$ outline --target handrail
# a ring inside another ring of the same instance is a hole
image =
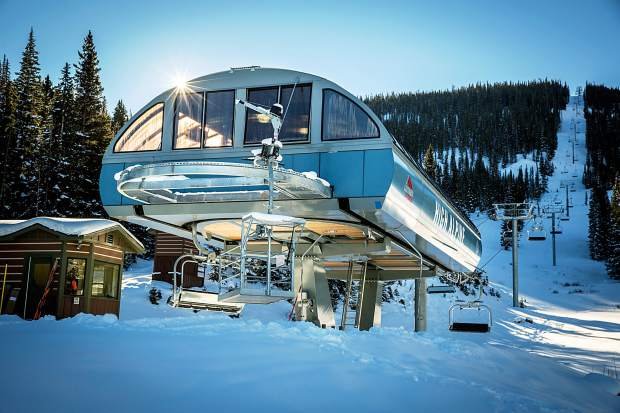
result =
[[[196,260],[200,260],[205,261],[208,257],[199,256],[192,254],[185,254],[178,257],[173,265],[173,270],[172,274],[173,278],[173,302],[176,303],[177,299],[177,274],[179,274],[177,270],[179,264],[181,260],[188,258],[192,258]],[[182,289],[182,283],[181,286]]]

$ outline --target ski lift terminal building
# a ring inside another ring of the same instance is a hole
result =
[[[267,200],[273,198],[274,213],[304,219],[298,234],[281,241],[278,251],[288,251],[285,263],[295,260],[295,301],[308,302],[308,319],[322,326],[334,326],[335,322],[327,288],[327,279],[358,280],[366,286],[367,312],[357,320],[366,319],[366,327],[378,324],[376,300],[382,281],[430,277],[448,271],[474,272],[479,261],[482,247],[478,229],[425,174],[412,158],[389,133],[380,120],[363,102],[333,82],[311,74],[289,70],[246,67],[207,75],[162,93],[137,112],[118,133],[104,155],[100,181],[101,199],[110,216],[194,241],[198,250],[208,253],[201,245],[212,244],[224,253],[245,248],[246,253],[262,249],[266,242],[256,238],[244,239],[241,227],[248,214],[267,210]],[[273,164],[257,165],[256,159],[272,151]],[[278,225],[268,223],[270,240],[277,239]],[[247,231],[259,238],[261,222]],[[279,144],[265,144],[274,132]],[[270,124],[279,116],[278,131]],[[296,252],[288,250],[296,242]]]

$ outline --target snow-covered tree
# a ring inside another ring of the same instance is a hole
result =
[[[16,99],[14,83],[11,79],[10,72],[10,65],[8,59],[4,55],[0,68],[0,218],[8,218],[13,217],[14,211],[11,207],[16,198],[11,185],[17,180],[19,163],[17,163],[13,157],[15,148],[15,103]]]
[[[434,150],[432,144],[429,145],[424,156],[423,165],[425,171],[431,178],[436,179],[436,164],[434,156]]]
[[[620,178],[617,178],[613,189],[611,200],[610,213],[609,247],[609,251],[607,265],[607,270],[610,277],[616,279],[620,279]]]
[[[74,162],[73,174],[80,179],[80,185],[74,188],[73,200],[76,214],[100,216],[105,214],[101,205],[99,197],[98,184],[102,155],[111,139],[110,119],[106,109],[103,94],[103,88],[101,83],[99,61],[92,34],[90,30],[84,40],[79,56],[79,61],[75,66],[75,84],[76,88],[75,107],[77,116],[76,123],[76,137],[75,148],[79,151],[79,155],[69,162]]]
[[[38,166],[36,162],[42,139],[42,87],[38,56],[33,29],[31,29],[29,35],[27,44],[23,53],[20,68],[15,83],[16,94],[17,98],[15,120],[16,140],[14,153],[9,156],[15,156],[14,161],[20,165],[18,182],[14,188],[17,192],[17,201],[13,208],[16,215],[20,217],[30,217],[35,214],[37,201]]]
[[[588,233],[590,255],[593,260],[604,260],[608,257],[609,247],[609,241],[610,207],[606,191],[600,184],[594,187],[592,191],[592,197],[590,201],[589,218],[589,235]]]
[[[55,202],[55,215],[67,216],[71,215],[74,208],[71,198],[73,194],[73,189],[77,183],[78,177],[73,176],[75,164],[74,160],[78,158],[80,154],[76,147],[76,137],[75,133],[76,127],[75,94],[74,82],[69,63],[65,63],[62,69],[59,82],[55,89],[53,107],[53,128],[52,137],[54,149],[53,162],[56,168],[56,184],[52,186],[50,196]]]
[[[50,196],[51,189],[55,184],[56,167],[54,158],[55,150],[53,139],[53,116],[54,86],[47,75],[42,84],[41,119],[41,127],[42,137],[37,149],[37,157],[33,164],[37,166],[37,182],[35,187],[36,191],[36,202],[34,215],[49,215],[54,213],[55,209],[54,201]]]

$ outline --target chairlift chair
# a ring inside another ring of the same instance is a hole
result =
[[[492,314],[490,308],[482,303],[480,300],[476,300],[468,302],[460,300],[450,307],[449,312],[449,330],[456,332],[472,332],[485,333],[490,332],[492,324]],[[488,316],[487,322],[477,322],[455,321],[455,309],[460,312],[469,310],[486,311]]]
[[[503,235],[503,241],[506,243],[512,242],[513,235],[513,231],[511,229],[507,229],[509,230],[504,231],[502,235]]]
[[[432,285],[427,287],[427,294],[438,294],[455,293],[456,290],[454,286],[450,285]]]
[[[269,303],[294,298],[296,290],[294,286],[295,258],[296,243],[305,224],[305,219],[287,216],[252,212],[241,219],[241,240],[239,246],[219,255],[218,273],[219,289],[218,301],[223,302],[248,303]],[[256,250],[251,249],[251,244],[256,242],[260,249]]]
[[[530,229],[528,231],[528,240],[533,241],[544,241],[546,238],[546,232],[542,224],[542,223],[537,222],[539,223],[534,223]]]
[[[482,303],[482,292],[483,290],[482,279],[480,279],[478,296],[475,300],[471,301],[458,300],[449,308],[449,330],[455,332],[466,332],[489,333],[492,325],[492,313],[490,307]],[[487,321],[485,322],[459,321],[455,320],[455,312],[457,309],[459,313],[470,310],[482,311],[487,313]]]
[[[562,234],[562,228],[559,222],[560,221],[556,222],[555,229],[552,229],[551,232],[553,234]]]

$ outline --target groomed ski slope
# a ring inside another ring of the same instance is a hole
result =
[[[530,242],[523,233],[520,243],[521,296],[528,302],[525,309],[511,309],[511,251],[500,251],[485,268],[493,286],[502,297],[485,297],[485,303],[493,308],[495,322],[490,334],[449,333],[447,311],[456,296],[429,296],[429,327],[426,333],[412,333],[411,285],[407,284],[398,288],[407,305],[392,303],[383,305],[383,327],[368,332],[323,330],[307,323],[287,322],[290,306],[286,301],[266,306],[248,305],[238,320],[223,315],[150,305],[147,291],[155,284],[168,296],[168,284],[150,282],[151,262],[140,262],[124,275],[121,318],[83,315],[60,321],[46,319],[31,323],[10,316],[0,316],[0,362],[4,378],[0,387],[0,412],[206,411],[299,412],[315,411],[366,412],[426,411],[441,412],[619,412],[620,407],[620,307],[620,284],[609,281],[602,265],[587,258],[587,210],[580,178],[585,156],[583,119],[573,100],[562,116],[555,172],[544,199],[552,201],[561,179],[575,179],[577,191],[572,193],[571,221],[562,222],[563,234],[557,237],[558,267],[551,266],[551,240]],[[471,217],[480,225],[485,249],[481,264],[486,263],[499,250],[499,223],[475,215]],[[561,172],[564,163],[573,161],[564,155],[570,149],[571,119],[578,121],[577,179]],[[519,321],[527,316],[533,323]]]

